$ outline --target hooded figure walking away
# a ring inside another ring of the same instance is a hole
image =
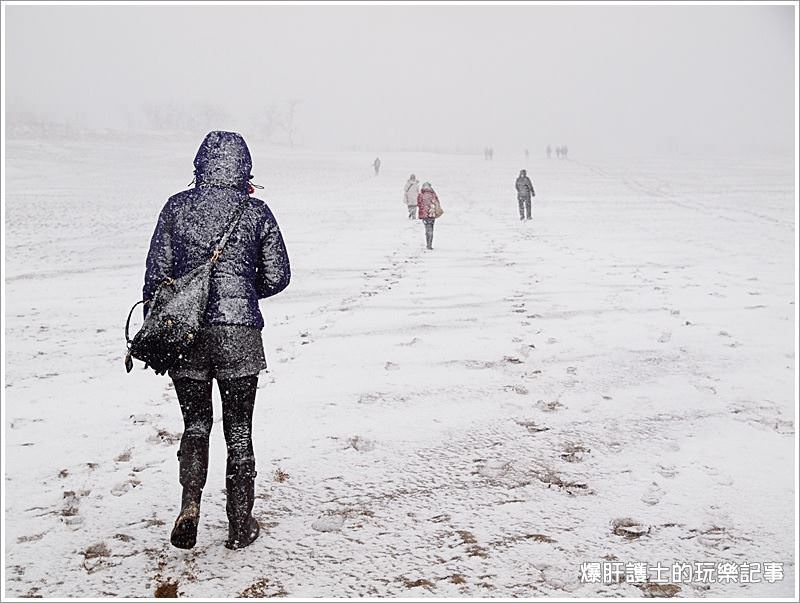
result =
[[[406,183],[404,189],[404,201],[408,209],[408,218],[412,220],[416,218],[417,208],[417,200],[419,193],[419,183],[415,175],[411,173],[410,177]]]
[[[193,188],[172,196],[161,211],[148,253],[143,294],[146,300],[151,299],[160,283],[167,279],[177,279],[208,261],[232,216],[242,207],[241,217],[212,271],[209,297],[202,328],[196,338],[196,345],[169,372],[175,387],[185,426],[179,449],[179,480],[182,487],[181,509],[171,534],[171,543],[178,548],[192,548],[196,541],[201,495],[207,479],[210,432],[213,424],[212,403],[212,378],[217,380],[222,402],[223,427],[227,448],[226,481],[229,529],[226,547],[236,549],[247,546],[258,537],[260,528],[252,513],[255,498],[254,485],[256,474],[252,435],[252,418],[259,373],[266,365],[261,333],[264,323],[257,300],[277,294],[286,288],[290,280],[290,268],[284,241],[273,214],[263,201],[249,197],[252,161],[247,145],[240,134],[215,130],[207,135],[194,158],[195,184]]]
[[[520,220],[531,220],[531,212],[532,198],[535,194],[532,182],[528,176],[526,170],[522,169],[515,183],[517,192]]]
[[[430,183],[425,182],[422,186],[417,199],[418,215],[425,225],[426,244],[427,250],[433,250],[432,246],[435,220],[443,214],[439,200]]]

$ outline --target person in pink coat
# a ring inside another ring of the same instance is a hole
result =
[[[432,250],[434,226],[435,220],[443,214],[438,197],[429,182],[425,182],[422,186],[419,194],[417,198],[418,217],[424,222],[427,247],[428,250]]]

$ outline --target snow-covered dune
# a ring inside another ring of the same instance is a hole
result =
[[[558,160],[383,153],[381,175],[371,173],[374,154],[289,151],[252,143],[256,181],[283,229],[293,267],[293,282],[283,294],[262,302],[269,373],[262,375],[253,425],[258,469],[256,515],[265,529],[251,548],[225,550],[224,442],[219,422],[212,432],[212,459],[195,550],[172,549],[167,538],[179,504],[176,449],[183,425],[171,382],[137,366],[129,376],[123,368],[125,315],[140,294],[145,252],[158,212],[169,195],[188,186],[197,141],[143,139],[118,142],[7,142],[6,175],[5,504],[6,596],[71,597],[180,595],[204,597],[265,596],[643,596],[790,596],[794,590],[795,208],[791,159],[650,159]],[[783,580],[750,583],[600,584],[581,580],[582,562],[783,563]],[[407,220],[402,186],[411,172],[435,186],[446,214],[436,224],[434,251],[425,251],[422,223]],[[537,189],[532,223],[518,222],[514,179],[525,166]]]

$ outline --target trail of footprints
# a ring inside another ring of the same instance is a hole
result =
[[[403,255],[402,250],[396,250],[387,257],[388,265],[379,267],[362,273],[362,283],[360,292],[356,295],[347,296],[338,301],[321,305],[311,312],[308,318],[311,319],[312,326],[299,331],[296,339],[275,349],[278,354],[277,362],[286,363],[295,360],[302,350],[302,346],[313,344],[315,333],[327,330],[336,324],[339,313],[350,312],[371,298],[389,290],[401,282],[414,258],[407,255]]]

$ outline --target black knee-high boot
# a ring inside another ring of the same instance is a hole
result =
[[[177,548],[190,549],[196,544],[196,540],[202,491],[207,479],[209,455],[209,436],[212,423],[211,390],[210,382],[183,379],[174,381],[184,417],[185,429],[178,452],[179,464],[179,481],[182,487],[181,510],[172,530],[170,541]]]
[[[229,522],[229,536],[225,546],[230,549],[238,549],[248,546],[259,536],[260,530],[258,522],[252,515],[255,497],[254,484],[256,475],[254,459],[240,461],[228,461],[226,478],[227,498],[226,510]]]
[[[229,522],[229,536],[225,546],[231,549],[238,549],[248,546],[258,537],[260,530],[258,522],[252,515],[255,498],[254,484],[256,475],[254,453],[252,443],[252,417],[258,382],[258,376],[249,376],[219,382],[223,411],[223,424],[228,452],[226,477],[227,499],[226,509]]]
[[[179,481],[183,488],[182,493],[181,509],[171,534],[171,543],[178,548],[190,549],[195,545],[199,520],[199,511],[203,488],[206,482],[208,463],[208,440],[203,441],[198,438],[193,438],[181,443],[181,449],[177,452],[180,462]]]

